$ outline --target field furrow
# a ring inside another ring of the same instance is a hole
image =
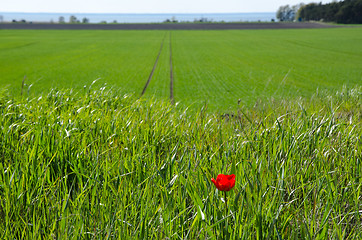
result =
[[[173,87],[174,83],[173,71],[172,56],[172,36],[170,32],[170,43],[169,47],[170,51],[170,99],[171,103],[174,103],[174,91]]]
[[[158,61],[163,48],[165,37],[167,35],[165,35],[162,40],[160,48],[154,64],[151,72],[144,87],[142,91],[141,96],[143,96],[152,78],[154,72],[157,66]]]
[[[151,80],[143,97],[150,98],[157,98],[166,100],[170,98],[170,41],[169,32],[160,32],[165,36],[162,50],[159,55],[157,65],[154,69],[153,75]]]

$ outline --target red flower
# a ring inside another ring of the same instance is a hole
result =
[[[214,184],[218,190],[223,191],[230,191],[235,185],[235,175],[233,174],[229,175],[219,174],[216,179],[216,181],[213,177],[211,180]]]

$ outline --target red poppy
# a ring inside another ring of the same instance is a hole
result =
[[[216,179],[216,181],[213,177],[211,180],[214,184],[218,190],[223,191],[230,191],[235,185],[235,175],[233,174],[229,175],[219,174]]]

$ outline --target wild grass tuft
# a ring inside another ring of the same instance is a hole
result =
[[[89,89],[84,93],[71,90],[53,90],[49,93],[32,98],[6,96],[5,92],[0,94],[0,231],[1,239],[193,239],[355,239],[362,238],[361,162],[362,158],[362,93],[361,88],[345,89],[333,95],[316,94],[309,100],[278,101],[260,102],[253,107],[240,107],[237,112],[225,114],[208,112],[205,108],[198,110],[190,110],[155,100],[144,100],[102,88],[97,90]],[[210,179],[220,173],[235,173],[237,186],[228,193],[228,212],[226,213],[222,194],[216,190]]]

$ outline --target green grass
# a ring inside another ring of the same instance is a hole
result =
[[[329,95],[319,92],[308,99],[259,102],[253,107],[242,106],[232,114],[224,115],[214,114],[204,109],[190,111],[157,99],[138,99],[107,88],[98,89],[88,88],[79,92],[73,90],[53,91],[33,97],[14,97],[2,92],[0,96],[0,233],[0,239],[266,239],[360,239],[362,231],[362,184],[361,179],[362,141],[362,88],[345,89]],[[237,176],[235,188],[227,193],[228,207],[226,211],[222,193],[217,191],[209,179],[220,173],[233,173]]]
[[[361,181],[362,137],[362,32],[360,28],[340,28],[336,29],[301,30],[208,31],[48,31],[0,30],[0,37],[0,239],[358,239],[362,238],[362,185]],[[235,188],[227,194],[227,209],[223,193],[216,190],[210,179],[220,173],[237,175]],[[173,55],[175,106],[169,103],[169,75],[170,35]],[[165,41],[154,76],[143,98],[138,98],[153,66],[163,37]],[[21,85],[25,75],[26,84],[21,95]]]
[[[174,32],[175,45],[176,91],[176,99],[183,99],[189,96],[190,101],[208,101],[212,106],[235,107],[239,98],[246,104],[254,103],[257,99],[280,98],[310,97],[318,89],[327,89],[333,92],[345,85],[349,87],[362,84],[362,29],[328,29],[316,30],[279,30],[247,31],[219,31],[195,32],[191,31],[179,32]]]
[[[264,101],[271,98],[278,99],[289,98],[310,97],[318,90],[328,90],[331,94],[344,86],[349,88],[360,86],[362,81],[362,28],[337,28],[331,29],[267,30],[193,31],[172,31],[173,60],[175,81],[174,85],[175,101],[185,106],[194,105],[198,108],[207,103],[209,108],[225,111],[237,109],[238,98],[246,105],[251,106],[260,99]],[[169,97],[169,31],[58,31],[0,30],[0,87],[9,89],[13,95],[20,95],[21,83],[26,75],[26,86],[31,86],[29,94],[48,93],[51,88],[71,87],[80,90],[85,85],[89,86],[96,78],[101,87],[104,83],[126,92],[140,94],[154,64],[162,39],[166,36],[165,42],[155,74],[145,95],[163,100]]]
[[[81,89],[85,85],[89,86],[97,78],[102,84],[106,83],[132,92],[141,91],[151,70],[164,34],[163,32],[141,31],[23,31],[0,31],[0,47],[1,53],[0,82],[1,86],[9,88],[15,95],[20,93],[22,80],[27,76],[26,82],[28,86],[32,84],[31,91],[36,94],[43,92],[48,92],[52,88],[74,88]]]

